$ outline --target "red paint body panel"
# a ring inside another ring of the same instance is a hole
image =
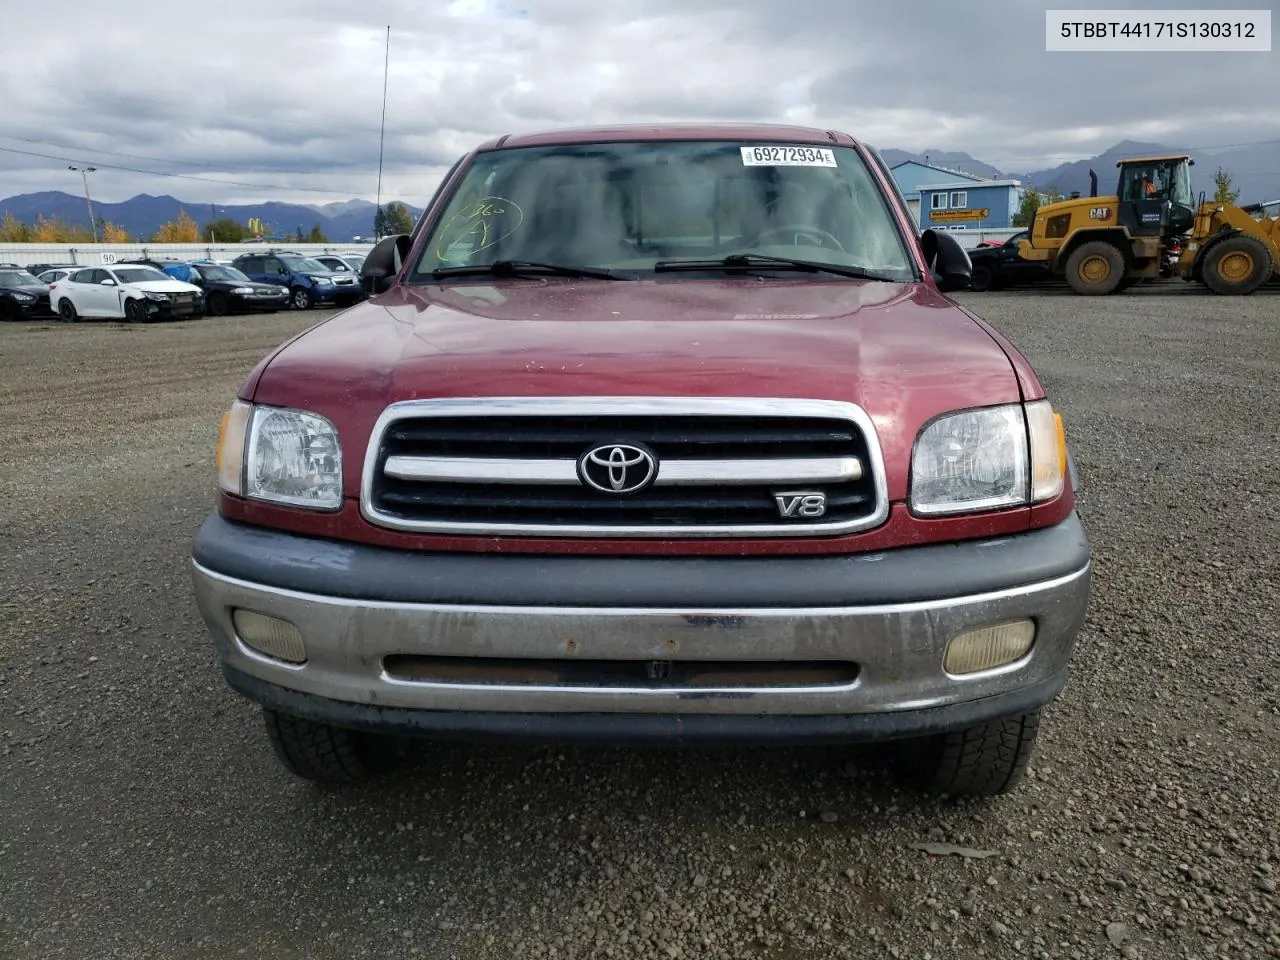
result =
[[[345,504],[338,512],[320,513],[219,496],[219,509],[230,518],[318,536],[416,550],[620,554],[806,554],[869,551],[1014,533],[1059,522],[1074,509],[1071,489],[1051,503],[972,516],[921,519],[906,509],[911,444],[926,421],[952,410],[1043,398],[1043,387],[1025,359],[999,332],[937,291],[919,247],[914,222],[870,154],[849,136],[811,128],[750,124],[662,124],[591,128],[497,138],[465,158],[420,219],[404,273],[422,256],[420,251],[454,184],[481,151],[553,144],[630,140],[722,139],[837,144],[858,150],[888,201],[922,276],[916,283],[767,279],[517,280],[426,286],[403,284],[311,328],[259,363],[239,393],[242,399],[321,412],[334,423],[342,440]],[[880,528],[844,537],[688,541],[465,537],[409,534],[375,527],[358,512],[360,477],[372,424],[389,403],[409,399],[487,396],[594,396],[725,396],[824,399],[857,403],[872,417],[883,456],[892,514]]]
[[[920,424],[947,411],[1019,401],[1019,386],[1009,360],[988,334],[937,292],[917,284],[749,280],[595,281],[518,281],[492,285],[399,288],[322,325],[278,353],[257,387],[256,402],[314,410],[332,419],[343,440],[344,457],[353,468],[375,419],[390,402],[431,397],[595,395],[788,397],[856,402],[873,418],[883,451],[891,500],[905,499],[910,448]],[[349,467],[345,477],[347,496],[358,495],[358,475]]]

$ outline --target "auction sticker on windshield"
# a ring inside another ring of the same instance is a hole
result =
[[[798,145],[769,145],[767,146],[741,146],[742,159],[745,166],[820,166],[833,167],[838,166],[832,149]]]

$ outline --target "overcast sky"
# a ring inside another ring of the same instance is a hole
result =
[[[884,148],[962,150],[1007,172],[1040,169],[1097,153],[1126,137],[1194,148],[1280,139],[1280,52],[1241,54],[1046,54],[1044,10],[1108,5],[1008,0],[517,0],[351,3],[345,0],[280,0],[173,8],[118,0],[108,4],[66,0],[49,17],[7,16],[8,41],[0,72],[0,197],[51,189],[79,192],[82,184],[67,162],[91,163],[94,199],[115,203],[139,193],[169,194],[195,202],[233,203],[269,199],[320,203],[376,195],[386,25],[392,28],[382,196],[422,204],[454,158],[492,134],[586,123],[705,119],[785,121],[840,128]],[[1277,0],[1216,5],[1270,9],[1277,28]],[[1164,0],[1160,8],[1215,6]]]

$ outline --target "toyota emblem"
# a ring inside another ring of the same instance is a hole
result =
[[[584,453],[578,463],[579,476],[586,485],[603,492],[618,494],[634,493],[648,487],[656,478],[658,467],[657,457],[650,451],[640,445],[621,443],[599,445]]]

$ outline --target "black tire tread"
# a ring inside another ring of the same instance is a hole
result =
[[[990,796],[1008,792],[1024,778],[1038,735],[1040,712],[1035,712],[1004,718],[959,731],[939,735],[931,740],[930,757],[920,770],[924,788],[934,792],[964,795]]]
[[[1214,292],[1220,295],[1248,295],[1263,285],[1271,277],[1274,267],[1270,253],[1265,244],[1253,237],[1245,235],[1235,235],[1212,246],[1204,256],[1203,282]],[[1240,283],[1232,283],[1222,280],[1217,271],[1217,266],[1225,251],[1247,247],[1257,266],[1253,275]]]
[[[973,267],[971,278],[970,288],[976,292],[986,292],[995,288],[995,273],[987,264],[978,264]]]
[[[263,716],[268,735],[275,753],[283,765],[294,774],[305,779],[326,783],[356,783],[367,779],[373,772],[363,754],[361,737],[357,732],[282,713],[263,707]]]
[[[1066,266],[1066,278],[1070,286],[1077,294],[1093,296],[1110,294],[1117,291],[1126,271],[1126,264],[1123,251],[1113,243],[1105,240],[1095,240],[1083,243],[1074,250],[1068,258]],[[1112,273],[1107,284],[1102,285],[1091,285],[1081,280],[1078,269],[1078,263],[1091,253],[1107,256],[1112,266]]]

